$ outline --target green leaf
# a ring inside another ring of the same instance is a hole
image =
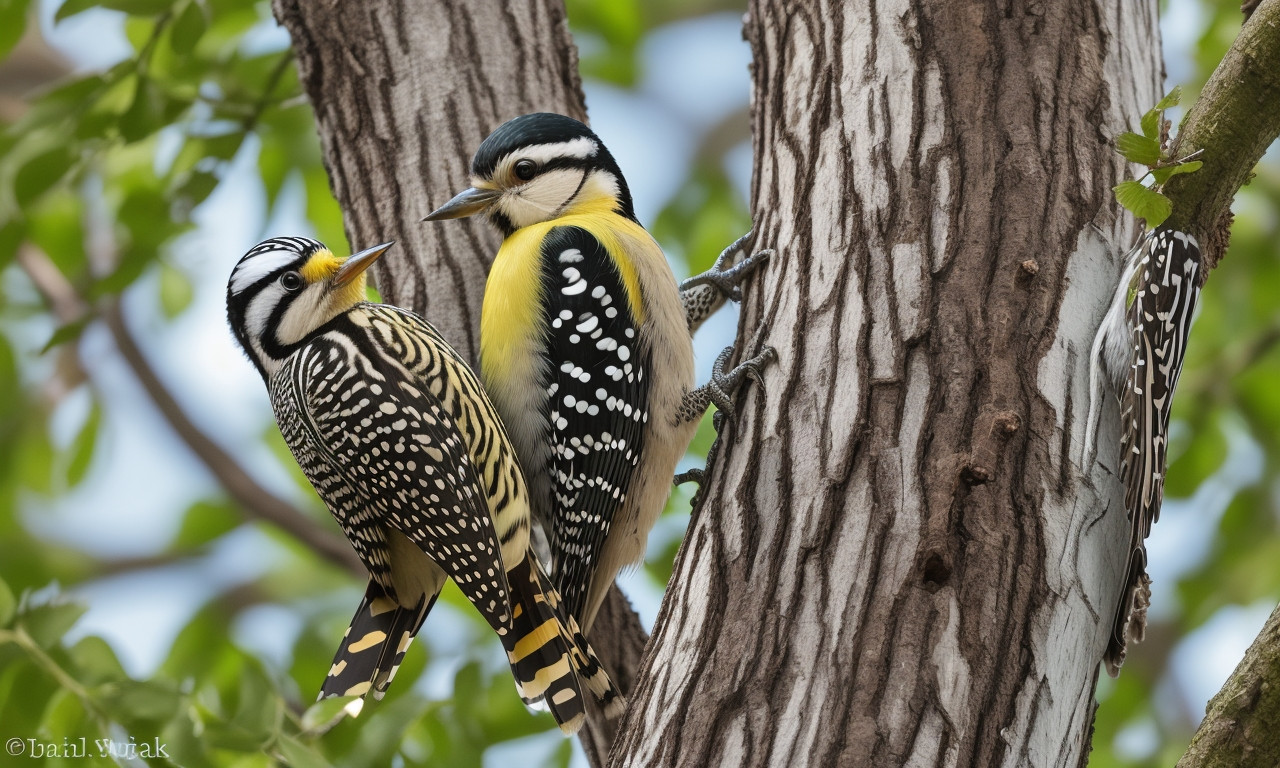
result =
[[[1168,217],[1172,210],[1172,203],[1168,198],[1150,189],[1135,181],[1125,181],[1113,188],[1117,201],[1137,217],[1145,219],[1148,227],[1156,227]]]
[[[147,681],[125,680],[118,682],[108,683],[99,687],[97,692],[107,710],[118,716],[123,715],[135,720],[162,721],[169,719],[180,704],[180,696],[173,684],[166,681]]]
[[[88,685],[95,686],[126,679],[127,675],[120,663],[113,649],[101,637],[90,636],[83,638],[67,651],[79,673],[76,677]]]
[[[260,742],[266,742],[274,732],[283,704],[270,682],[265,672],[255,659],[246,659],[241,672],[236,711],[231,719],[231,723]]]
[[[190,306],[194,293],[192,285],[185,273],[168,263],[162,261],[160,267],[159,289],[160,293],[160,303],[166,318],[172,320]]]
[[[208,13],[203,4],[197,0],[191,0],[183,9],[173,24],[170,41],[173,51],[180,55],[187,55],[193,50],[208,26]]]
[[[0,577],[0,626],[7,626],[13,617],[15,612],[16,606],[14,595],[6,582]]]
[[[287,764],[292,768],[331,768],[331,763],[326,760],[318,751],[290,736],[283,736],[279,743],[280,750]]]
[[[1130,132],[1124,132],[1117,137],[1115,142],[1117,151],[1129,161],[1148,166],[1155,166],[1160,161],[1160,148],[1158,140]]]
[[[75,487],[83,480],[91,463],[98,432],[100,427],[102,411],[100,405],[95,399],[91,407],[88,417],[70,447],[70,458],[67,468],[66,480],[69,487]]]
[[[1163,184],[1173,176],[1198,171],[1203,165],[1203,161],[1190,161],[1176,165],[1153,169],[1152,174],[1157,184]]]
[[[195,722],[194,707],[182,707],[161,731],[159,737],[171,756],[174,764],[188,768],[214,768],[215,764],[209,758],[201,738],[204,724]]]
[[[76,741],[85,734],[87,723],[87,714],[80,699],[68,690],[59,688],[50,698],[44,710],[41,720],[40,736],[56,743],[65,739]]]
[[[120,136],[129,144],[138,141],[163,128],[165,123],[164,114],[165,110],[164,97],[160,90],[149,78],[139,77],[131,105],[119,119]]]
[[[66,146],[59,146],[42,153],[27,161],[17,173],[14,180],[14,195],[19,207],[26,208],[37,198],[49,190],[63,178],[73,166],[74,158]]]
[[[1161,116],[1161,111],[1153,109],[1145,113],[1141,119],[1141,130],[1143,135],[1147,138],[1158,141]]]
[[[303,715],[301,722],[303,730],[322,732],[329,729],[345,716],[344,709],[348,704],[360,698],[356,696],[343,696],[324,699],[310,706]]]
[[[18,617],[18,623],[40,647],[49,648],[58,645],[62,638],[87,610],[87,606],[78,603],[57,601],[30,607],[20,613]]]
[[[47,353],[52,349],[65,343],[78,339],[92,318],[86,316],[57,328],[40,352]]]
[[[194,503],[186,510],[180,527],[172,546],[179,550],[188,550],[202,547],[233,530],[243,523],[243,519],[234,506],[227,502],[201,500]]]
[[[1181,95],[1181,86],[1177,85],[1163,98],[1155,105],[1154,110],[1161,111],[1176,106],[1180,103]]]
[[[55,23],[59,22],[66,18],[96,7],[120,11],[134,15],[143,15],[147,16],[156,15],[169,10],[171,6],[170,0],[67,0],[59,9],[55,16]]]
[[[0,58],[6,57],[22,36],[26,28],[26,19],[29,0],[0,0]]]
[[[97,0],[66,0],[59,8],[55,15],[54,20],[55,24],[67,18],[98,6]]]

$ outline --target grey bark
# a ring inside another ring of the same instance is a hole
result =
[[[1088,351],[1134,226],[1117,215],[1110,189],[1125,171],[1109,140],[1158,99],[1160,50],[1154,2],[1043,4],[753,1],[745,30],[754,52],[755,246],[779,251],[747,291],[738,336],[777,347],[781,361],[765,374],[765,394],[752,390],[716,462],[704,507],[695,513],[613,754],[620,766],[810,765],[1079,766],[1087,757],[1097,671],[1123,575],[1128,535],[1112,444],[1086,475],[1078,465],[1088,401]],[[1113,406],[1102,433],[1118,434]]]
[[[301,80],[314,107],[332,189],[343,210],[347,238],[357,248],[395,239],[397,246],[375,267],[374,281],[385,301],[423,313],[474,366],[477,359],[479,315],[487,269],[501,241],[496,231],[481,219],[426,225],[419,220],[466,185],[471,154],[490,131],[508,119],[532,111],[551,111],[586,119],[575,48],[567,27],[563,4],[557,0],[511,3],[500,0],[448,0],[426,3],[397,0],[339,3],[274,0],[274,14],[291,34]],[[646,638],[629,604],[615,587],[591,637],[598,654],[621,682],[632,680]],[[601,765],[612,736],[612,724],[589,726],[604,729],[582,740],[591,760]]]

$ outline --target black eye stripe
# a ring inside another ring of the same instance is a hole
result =
[[[541,175],[553,170],[564,169],[590,170],[599,167],[593,158],[563,157],[557,157],[536,166],[536,174]]]

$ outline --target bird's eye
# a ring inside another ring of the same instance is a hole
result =
[[[533,178],[536,174],[538,169],[536,164],[533,160],[524,159],[516,163],[514,167],[514,173],[517,178],[523,181],[527,181]]]
[[[304,281],[301,275],[295,271],[290,271],[281,276],[280,283],[285,290],[291,293],[296,292],[303,287]]]

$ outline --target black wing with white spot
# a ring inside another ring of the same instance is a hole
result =
[[[315,338],[293,358],[290,377],[312,448],[322,455],[357,497],[332,510],[365,562],[386,560],[385,544],[370,541],[384,524],[404,534],[444,570],[496,630],[510,626],[510,596],[499,547],[482,486],[464,440],[440,401],[371,343],[366,331],[341,321],[331,331]],[[383,550],[370,557],[370,546]],[[395,588],[382,578],[383,587]]]
[[[640,319],[633,316],[620,271],[602,244],[586,230],[576,227],[557,227],[543,240],[542,253],[547,335],[546,346],[550,369],[547,383],[551,451],[550,470],[554,510],[550,535],[555,579],[571,615],[580,617],[604,541],[619,506],[624,501],[642,451],[649,396],[649,351],[640,347]]]

